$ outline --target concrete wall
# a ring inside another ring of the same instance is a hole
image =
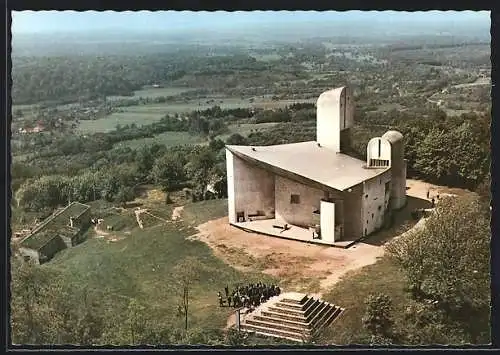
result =
[[[391,167],[392,173],[392,208],[396,210],[403,208],[406,204],[406,160],[403,160],[401,166],[397,169],[392,169]]]
[[[399,209],[405,206],[406,202],[406,162],[404,158],[404,149],[403,136],[400,132],[394,131],[387,131],[381,138],[386,139],[391,143],[391,160],[392,180],[391,184],[392,192],[392,199],[391,201],[392,209]]]
[[[362,214],[361,215],[362,207],[363,184],[358,184],[350,189],[350,191],[343,192],[344,199],[343,204],[343,223],[344,229],[343,236],[342,240],[353,240],[358,238],[362,236],[362,226],[361,222]]]
[[[321,201],[320,204],[320,215],[321,223],[320,221],[321,233],[321,239],[325,241],[332,242],[332,243],[336,241],[335,230],[335,203],[331,202]]]
[[[72,245],[75,246],[83,242],[86,238],[85,231],[82,231],[77,234],[77,235],[72,238]]]
[[[253,166],[247,163],[226,150],[228,186],[228,211],[230,224],[237,222],[237,212],[244,212],[245,220],[248,220],[248,214],[253,214],[261,211],[272,217],[275,207],[274,205],[275,201],[274,195],[275,191],[274,182],[274,174],[262,169]]]
[[[326,147],[338,152],[345,151],[348,147],[342,146],[349,142],[349,128],[353,126],[354,122],[354,104],[351,90],[347,87],[340,88],[327,91],[321,94],[317,102],[317,142]],[[341,145],[341,140],[343,144]]]
[[[325,192],[321,190],[307,186],[276,175],[275,182],[276,214],[276,218],[294,225],[306,227],[313,222],[313,211],[320,209],[320,200],[325,197]],[[300,204],[291,204],[291,195],[293,194],[300,195]]]
[[[230,223],[236,223],[235,200],[235,192],[234,169],[234,162],[235,156],[226,148],[226,160],[227,182],[228,206],[228,217]]]
[[[61,238],[65,244],[67,248],[71,248],[74,244],[73,242],[73,238],[71,236],[67,237],[65,236],[61,236]]]
[[[376,177],[364,182],[363,186],[362,209],[362,215],[363,235],[368,235],[383,227],[385,214],[389,206],[391,193],[386,193],[386,187],[389,187],[390,192],[391,171],[389,170],[384,173]],[[390,183],[387,186],[386,183]]]
[[[393,164],[391,168],[392,172],[392,209],[399,209],[405,206],[406,202],[406,161],[404,158],[404,149],[403,142],[399,141],[392,144],[392,158]]]
[[[39,250],[40,258],[40,262],[47,261],[53,258],[55,254],[56,254],[62,250],[67,248],[67,246],[61,237],[58,237],[54,238],[42,247]],[[46,260],[42,260],[44,256],[46,256]]]
[[[89,209],[76,218],[74,222],[76,227],[82,229],[83,229],[87,228],[90,224],[91,216],[91,210]]]

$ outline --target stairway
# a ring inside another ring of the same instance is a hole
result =
[[[241,324],[241,330],[255,333],[261,335],[286,339],[299,342],[305,342],[329,325],[342,313],[344,309],[333,304],[298,293],[285,293],[281,295],[273,297],[244,318]]]

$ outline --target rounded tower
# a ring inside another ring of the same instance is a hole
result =
[[[406,203],[406,161],[404,158],[404,148],[403,135],[397,131],[392,130],[387,132],[381,137],[390,143],[391,147],[391,160],[390,164],[391,168],[391,203],[392,209],[400,209],[404,207]]]

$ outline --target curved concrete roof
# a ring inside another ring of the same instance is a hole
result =
[[[258,161],[269,167],[275,167],[284,172],[289,172],[328,187],[341,191],[357,185],[382,173],[389,168],[372,169],[374,168],[366,168],[366,162],[342,153],[337,153],[333,150],[320,146],[314,141],[306,142],[268,146],[239,146],[229,145],[225,147],[230,151],[243,159],[251,159],[248,161]]]
[[[317,101],[317,105],[319,105],[325,102],[337,101],[340,100],[340,97],[343,91],[344,91],[348,88],[345,86],[343,87],[337,88],[325,91],[319,97]]]
[[[381,137],[389,141],[391,144],[399,141],[403,139],[403,135],[399,132],[394,130],[389,130],[391,131],[388,131]]]

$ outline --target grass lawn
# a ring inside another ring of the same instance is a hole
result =
[[[152,112],[145,112],[141,113],[133,112],[118,112],[96,120],[81,120],[78,129],[81,133],[108,132],[115,130],[118,124],[125,125],[134,123],[139,126],[146,125],[159,121],[165,114],[161,114]]]
[[[187,223],[197,225],[201,224],[210,220],[223,217],[227,215],[228,208],[227,205],[227,199],[221,199],[219,200],[210,200],[193,203],[186,204],[183,213],[183,218]]]
[[[90,238],[78,246],[62,251],[50,262],[41,266],[60,270],[68,281],[79,287],[86,287],[103,293],[103,301],[111,307],[113,313],[121,314],[131,297],[150,308],[154,308],[157,316],[172,324],[180,324],[183,320],[178,318],[176,312],[178,299],[176,286],[177,276],[172,270],[186,256],[195,256],[202,265],[200,279],[194,286],[191,293],[192,297],[190,316],[190,327],[200,327],[206,329],[223,328],[232,309],[227,307],[219,308],[217,300],[217,291],[222,291],[225,285],[231,286],[237,283],[258,281],[270,281],[270,277],[257,274],[244,274],[229,266],[214,256],[210,248],[200,241],[185,239],[196,232],[190,223],[201,223],[213,218],[221,217],[227,213],[227,200],[212,200],[198,203],[186,204],[184,212],[185,221],[167,223],[142,230],[136,226],[127,232],[111,232],[124,239],[113,242],[106,242],[106,238]],[[166,214],[166,211],[150,209],[151,213]],[[128,219],[131,211],[126,211]],[[90,237],[94,235],[92,231],[88,233]]]
[[[155,143],[162,144],[168,147],[170,146],[183,145],[188,145],[205,143],[206,140],[202,136],[193,135],[187,132],[165,132],[157,135],[153,138],[142,138],[131,140],[124,141],[116,143],[113,147],[129,147],[133,149],[136,149],[142,146]]]
[[[148,97],[151,98],[163,96],[165,97],[178,95],[182,93],[194,90],[195,89],[189,88],[167,87],[162,88],[145,88],[141,90],[135,91],[133,96],[108,96],[106,100],[113,100],[126,99],[142,97],[144,98]]]
[[[406,281],[404,276],[401,272],[387,257],[384,257],[376,263],[345,275],[339,283],[328,293],[323,297],[326,301],[337,304],[345,309],[344,313],[329,327],[323,333],[320,338],[321,343],[335,344],[341,345],[357,343],[365,343],[369,340],[369,336],[364,329],[362,323],[362,317],[364,316],[365,306],[364,301],[371,293],[386,293],[392,300],[395,310],[393,314],[396,323],[402,322],[403,313],[405,308],[410,301],[409,295],[405,290]]]

